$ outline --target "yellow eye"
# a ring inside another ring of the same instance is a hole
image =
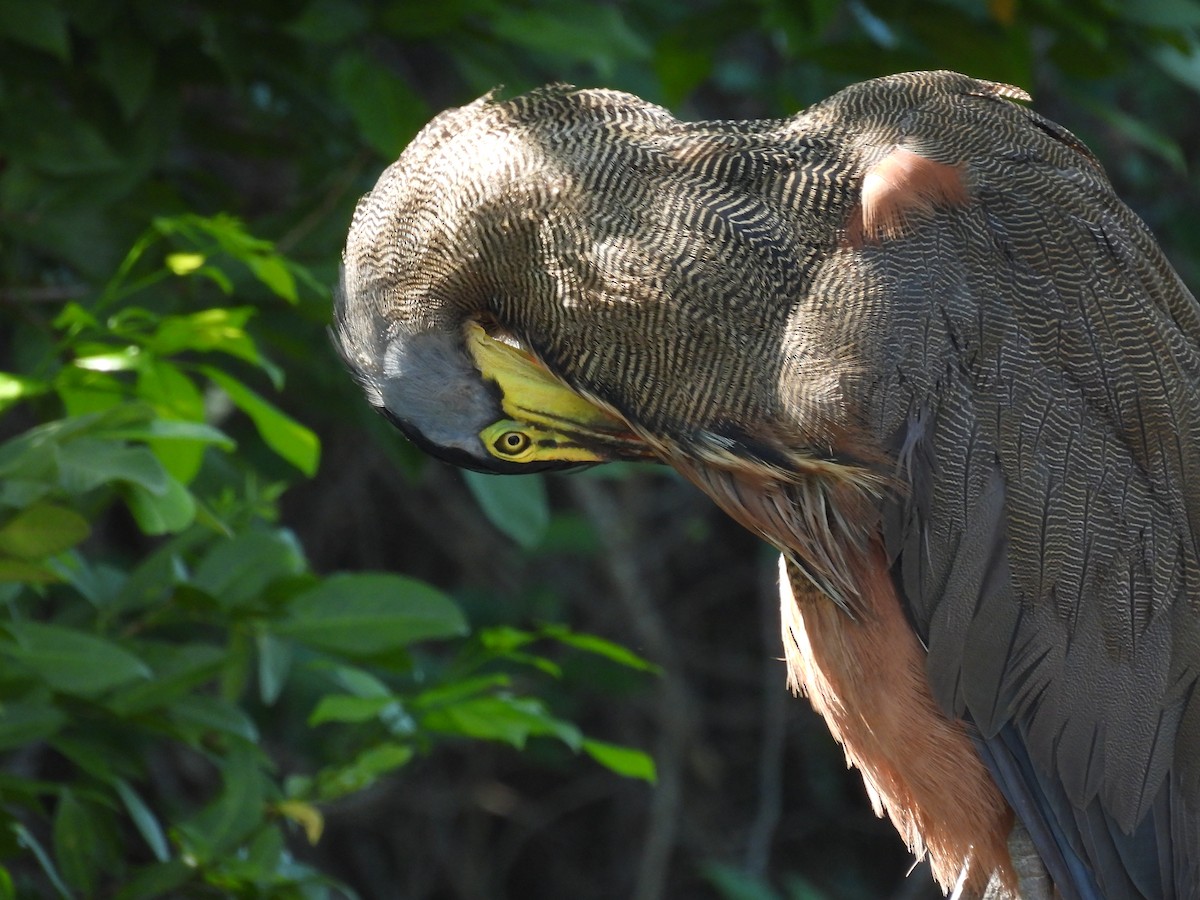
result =
[[[531,439],[527,434],[517,431],[506,431],[494,441],[493,446],[497,453],[504,456],[518,456],[525,452],[531,445]]]

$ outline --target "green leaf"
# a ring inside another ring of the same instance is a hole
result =
[[[382,775],[406,765],[413,758],[415,750],[408,744],[385,743],[370,748],[362,753],[349,765],[329,768],[320,771],[317,776],[317,798],[322,801],[330,801],[370,786]]]
[[[281,693],[286,683],[292,660],[292,644],[267,633],[260,633],[255,636],[257,650],[259,695],[262,702],[268,706],[273,705]]]
[[[204,374],[229,395],[230,399],[251,418],[265,443],[284,459],[309,476],[315,474],[318,465],[320,448],[319,441],[314,433],[288,416],[236,379],[217,369],[210,367],[203,367]]]
[[[203,395],[194,382],[172,363],[154,358],[138,371],[137,394],[143,400],[151,404],[161,418],[152,419],[135,437],[146,441],[168,473],[183,484],[190,483],[199,471],[206,446],[212,442],[231,450],[232,442],[222,432],[203,423],[206,413]],[[121,430],[120,436],[126,439],[135,439],[129,430]]]
[[[301,574],[306,570],[306,564],[302,552],[291,532],[283,529],[245,531],[232,539],[216,542],[197,566],[192,580],[193,584],[216,599],[224,609],[233,609],[258,600],[267,586],[278,579]]]
[[[126,121],[130,120],[143,108],[154,82],[155,55],[153,45],[117,31],[108,35],[99,44],[99,58],[96,69],[100,80],[110,91],[116,100]]]
[[[88,729],[71,729],[54,737],[51,742],[53,749],[70,761],[81,770],[99,781],[108,782],[129,769],[132,762],[128,754],[128,750],[112,741],[102,728]]]
[[[234,751],[221,762],[222,789],[218,797],[189,821],[179,826],[179,831],[191,845],[192,852],[202,864],[214,861],[234,850],[237,846],[262,824],[265,811],[264,776],[260,769],[256,752],[247,748]]]
[[[610,770],[625,777],[641,779],[652,784],[657,781],[656,767],[653,758],[646,753],[636,749],[591,739],[585,739],[582,743],[582,750],[599,763]]]
[[[165,476],[164,487],[161,491],[152,491],[137,483],[129,483],[125,496],[126,503],[143,533],[150,535],[158,535],[181,532],[194,521],[196,514],[196,501],[188,489],[174,477]]]
[[[54,705],[48,692],[43,690],[22,699],[0,702],[0,750],[31,744],[48,739],[59,731],[68,721],[66,715]]]
[[[539,630],[539,634],[568,646],[601,656],[620,665],[643,671],[658,673],[662,671],[660,667],[644,659],[625,647],[592,634],[575,632],[563,625],[552,624],[542,626]]]
[[[508,688],[511,684],[511,677],[504,673],[493,673],[469,678],[455,679],[422,692],[414,701],[414,707],[427,710],[459,703],[467,699],[499,689]]]
[[[170,851],[165,834],[156,816],[127,781],[118,777],[112,782],[137,829],[159,862],[166,862],[170,857]]]
[[[780,900],[779,896],[770,886],[754,876],[742,870],[726,864],[710,862],[701,866],[704,876],[718,891],[723,900]]]
[[[1133,143],[1156,156],[1181,175],[1186,173],[1187,163],[1182,149],[1172,138],[1138,118],[1127,114],[1108,104],[1095,102],[1076,94],[1076,103],[1085,108],[1107,123]]]
[[[706,48],[697,45],[689,30],[665,37],[656,49],[654,57],[654,67],[662,87],[665,103],[669,106],[678,106],[710,75],[713,63],[713,53]]]
[[[1151,56],[1161,68],[1179,82],[1195,92],[1200,92],[1200,41],[1193,37],[1188,42],[1186,51],[1174,47],[1164,46],[1157,48]]]
[[[165,897],[178,897],[187,896],[188,892],[178,890],[197,877],[196,867],[179,860],[172,860],[167,862],[154,864],[143,868],[132,877],[128,881],[116,895],[115,900],[158,900]]]
[[[130,446],[114,440],[90,437],[81,437],[55,445],[55,457],[58,467],[60,484],[65,491],[74,494],[84,493],[101,486],[121,482],[140,486],[150,493],[160,495],[168,491],[168,477],[160,462],[148,448],[141,446]]]
[[[56,582],[62,580],[61,575],[48,565],[18,559],[0,558],[0,583],[10,584],[15,583],[44,584]]]
[[[537,636],[530,632],[505,625],[481,629],[476,633],[482,647],[498,653],[509,653],[517,650],[537,640]]]
[[[102,607],[112,602],[124,586],[126,574],[123,569],[103,563],[92,564],[87,558],[77,552],[71,552],[50,561],[49,565],[60,577],[74,588],[95,607]]]
[[[278,297],[292,304],[298,303],[299,299],[295,279],[284,258],[277,255],[257,255],[248,257],[244,261],[256,278]]]
[[[355,696],[366,697],[390,697],[392,693],[385,683],[372,673],[356,667],[345,665],[332,665],[332,679],[337,685]]]
[[[216,428],[198,421],[183,421],[161,418],[152,420],[143,427],[120,428],[109,431],[107,435],[113,439],[134,440],[153,442],[198,442],[206,444],[214,444],[227,451],[235,449],[237,443],[223,432]]]
[[[473,698],[431,710],[421,717],[421,725],[428,730],[450,735],[501,741],[521,749],[530,736],[549,736],[557,738],[573,749],[580,750],[584,739],[577,727],[548,713],[541,702],[534,698],[520,698],[496,695]]]
[[[12,2],[0,3],[0,38],[6,38],[49,53],[65,62],[71,56],[66,16],[57,3],[45,1],[34,3]]]
[[[568,13],[561,9],[522,9],[518,7],[498,7],[492,19],[492,26],[498,37],[517,46],[554,57],[589,62],[604,74],[612,73],[619,61],[649,59],[652,55],[651,48],[625,21],[618,7],[601,4],[572,4]]]
[[[147,343],[148,349],[161,356],[170,356],[189,350],[204,352],[220,351],[257,365],[261,357],[254,341],[245,330],[245,325],[256,311],[251,307],[215,307],[191,314],[164,317]]]
[[[550,509],[544,480],[541,475],[533,474],[519,477],[499,476],[464,470],[462,474],[465,482],[486,516],[497,529],[526,549],[535,547],[544,539],[550,518]]]
[[[65,693],[88,697],[93,697],[119,686],[150,677],[151,671],[142,660],[110,641],[66,627],[30,622],[18,622],[4,626],[16,643],[0,644],[0,657],[7,657],[34,672],[53,689]]]
[[[37,560],[65,550],[85,540],[90,535],[90,525],[85,518],[73,510],[43,501],[20,511],[0,528],[0,553],[24,560]]]
[[[1136,3],[1126,4],[1119,4],[1113,9],[1121,19],[1131,22],[1154,27],[1183,30],[1200,25],[1200,5],[1193,0],[1140,0]]]
[[[4,372],[0,372],[0,413],[16,403],[27,398],[44,394],[50,387],[43,381]]]
[[[381,697],[361,697],[350,695],[329,695],[322,698],[308,719],[308,724],[313,727],[330,722],[346,722],[358,724],[378,718],[383,711],[393,706],[400,707],[398,700],[391,696]]]
[[[173,642],[169,643],[147,643],[141,646],[143,660],[150,665],[153,675],[151,679],[130,684],[114,692],[106,701],[105,705],[115,716],[126,717],[139,715],[173,704],[198,687],[214,679],[227,658],[226,651],[210,644]]]
[[[86,893],[91,893],[94,868],[92,862],[97,853],[97,839],[91,818],[82,804],[71,790],[65,788],[60,794],[54,820],[53,837],[55,855],[65,880],[71,885]]]
[[[415,131],[428,117],[428,109],[422,100],[405,82],[373,60],[357,51],[343,54],[333,67],[333,80],[336,93],[342,105],[349,110],[359,131],[368,144],[387,160],[394,159],[404,147]]]
[[[187,253],[181,252],[167,255],[164,262],[167,268],[174,274],[178,276],[186,276],[195,272],[205,264],[206,258],[204,254],[191,252]]]
[[[331,0],[312,0],[298,17],[285,27],[289,33],[306,42],[317,44],[340,43],[362,32],[369,23],[369,16],[365,9],[356,4]]]
[[[195,744],[203,739],[207,732],[216,732],[233,736],[251,743],[258,741],[258,730],[243,710],[228,701],[200,694],[193,694],[181,698],[165,709],[168,717],[187,732],[187,738]]]
[[[28,830],[24,825],[18,823],[11,826],[20,846],[29,850],[34,856],[38,864],[47,878],[63,900],[71,900],[72,894],[46,850],[33,833]]]
[[[401,648],[418,641],[463,635],[468,627],[456,605],[442,593],[424,583],[397,575],[377,574],[335,574],[316,587],[301,594],[292,601],[288,617],[274,626],[277,633],[293,638],[313,648],[356,656],[370,656]]]

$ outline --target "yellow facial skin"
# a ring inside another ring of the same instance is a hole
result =
[[[481,375],[499,386],[503,411],[511,418],[498,420],[481,431],[479,436],[488,453],[507,462],[526,463],[558,461],[586,464],[622,459],[646,458],[651,455],[648,447],[632,434],[627,423],[585,399],[558,380],[525,351],[492,337],[476,322],[468,322],[466,328],[466,345]]]

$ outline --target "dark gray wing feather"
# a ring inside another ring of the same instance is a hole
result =
[[[878,432],[889,436],[910,490],[885,516],[884,535],[917,628],[927,645],[933,692],[949,710],[976,723],[985,759],[1057,873],[1063,896],[1123,898],[1198,897],[1200,752],[1196,687],[1200,667],[1200,307],[1178,279],[1142,222],[1116,198],[1098,163],[1067,132],[1012,104],[964,92],[919,105],[888,138],[968,169],[973,202],[918,224],[903,238],[863,249],[863,272],[887,310],[873,388]]]

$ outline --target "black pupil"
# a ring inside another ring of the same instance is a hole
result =
[[[522,434],[518,432],[509,432],[501,437],[502,449],[512,452],[516,452],[524,449],[527,444],[527,438]]]

